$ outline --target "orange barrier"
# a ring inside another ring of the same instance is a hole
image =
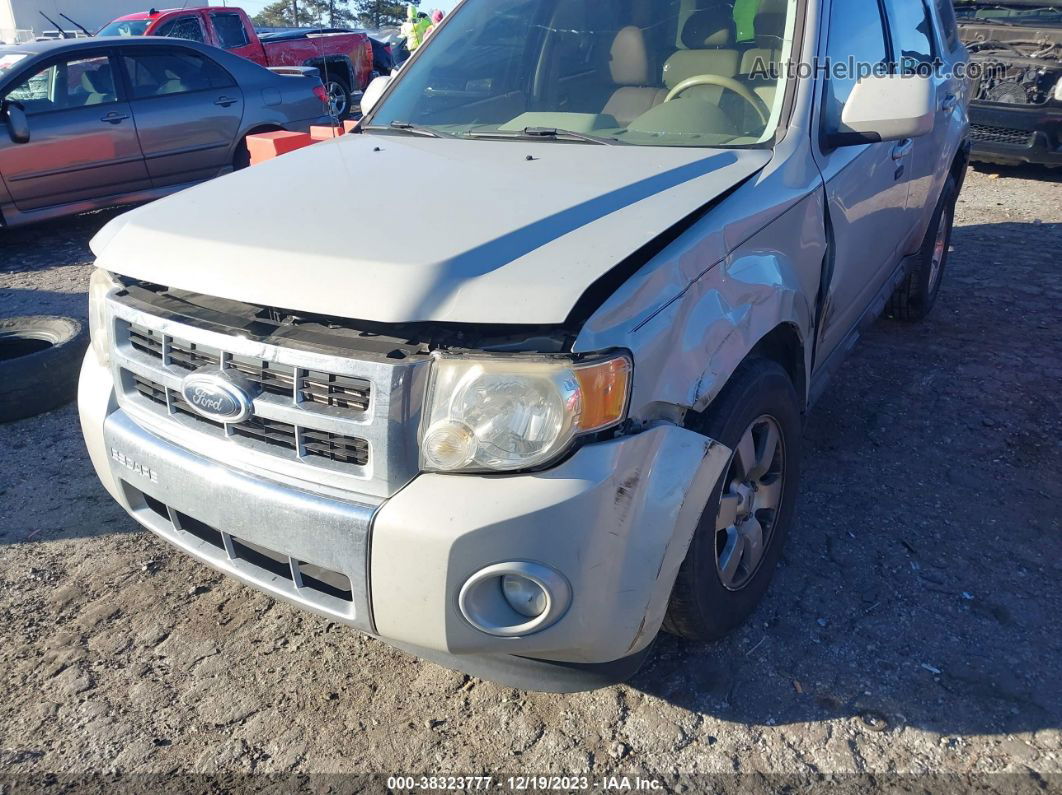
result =
[[[304,147],[314,142],[310,134],[284,131],[260,133],[247,136],[246,140],[250,158],[251,166]]]
[[[346,130],[342,127],[319,125],[312,125],[309,131],[310,137],[315,141],[330,140],[345,134]]]

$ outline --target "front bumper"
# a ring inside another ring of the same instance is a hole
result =
[[[352,494],[344,499],[311,493],[197,454],[138,425],[116,404],[109,370],[98,366],[90,349],[82,370],[79,404],[84,435],[97,473],[112,495],[143,525],[203,562],[271,595],[351,626],[450,667],[527,689],[580,690],[624,679],[633,674],[660,627],[673,583],[710,491],[729,458],[729,449],[691,431],[666,425],[633,436],[584,447],[556,468],[542,473],[505,476],[421,475],[386,501]],[[456,597],[467,579],[485,567],[507,561],[533,561],[557,569],[572,585],[572,605],[554,625],[524,637],[500,637],[479,631],[463,617]]]
[[[975,102],[968,108],[971,124],[969,137],[973,145],[972,160],[1010,164],[1027,163],[1054,166],[1062,166],[1062,103],[1052,102],[1044,106],[1028,106]]]

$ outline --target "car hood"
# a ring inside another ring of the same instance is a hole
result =
[[[563,322],[586,289],[630,254],[763,167],[770,160],[770,151],[589,145],[554,142],[463,140],[364,134],[320,143],[137,209],[112,220],[91,242],[101,268],[176,288],[257,304],[376,322],[437,321],[475,323],[550,324]]]

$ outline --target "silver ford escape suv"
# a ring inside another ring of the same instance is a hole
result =
[[[356,130],[116,217],[92,241],[98,267],[91,281],[92,345],[80,376],[80,415],[91,459],[105,488],[139,523],[206,564],[260,590],[443,665],[522,688],[567,691],[607,685],[633,675],[661,629],[694,639],[717,639],[749,617],[767,588],[793,517],[798,487],[803,417],[863,328],[882,312],[913,322],[933,309],[945,270],[953,212],[967,164],[965,53],[939,0],[665,0],[464,0],[398,74],[372,83]],[[377,186],[372,204],[346,193],[366,183]]]

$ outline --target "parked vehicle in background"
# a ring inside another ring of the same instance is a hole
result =
[[[639,668],[661,627],[692,640],[717,639],[749,618],[768,587],[797,503],[803,417],[867,325],[883,311],[913,322],[932,310],[945,272],[954,207],[967,167],[967,115],[954,20],[923,0],[758,0],[753,41],[739,48],[731,0],[463,0],[395,77],[374,80],[357,130],[112,220],[92,242],[98,265],[90,286],[92,351],[83,364],[78,401],[91,460],[108,491],[137,521],[201,561],[276,596],[460,670],[522,687],[571,691],[622,680]],[[349,202],[331,199],[354,185],[375,185],[375,201],[360,204],[353,248]],[[415,233],[406,211],[415,185]]]
[[[215,46],[264,66],[305,66],[318,68],[330,99],[332,116],[344,119],[352,109],[352,92],[364,90],[371,78],[373,70],[373,52],[369,37],[364,33],[339,30],[324,31],[296,30],[258,35],[250,19],[242,9],[235,7],[194,7],[135,13],[118,18],[102,28],[97,35],[140,36],[155,36],[186,39]]]
[[[1004,2],[973,0],[957,0],[955,4],[960,38],[966,45],[977,68],[970,113],[974,160],[1006,164],[1031,163],[1062,167],[1062,0],[1011,0]]]
[[[306,131],[311,124],[329,122],[325,91],[313,69],[288,69],[292,74],[279,74],[209,46],[184,41],[98,37],[0,47],[0,219],[4,225],[14,225],[121,203],[143,202],[247,165],[245,138],[251,133],[275,130]]]

